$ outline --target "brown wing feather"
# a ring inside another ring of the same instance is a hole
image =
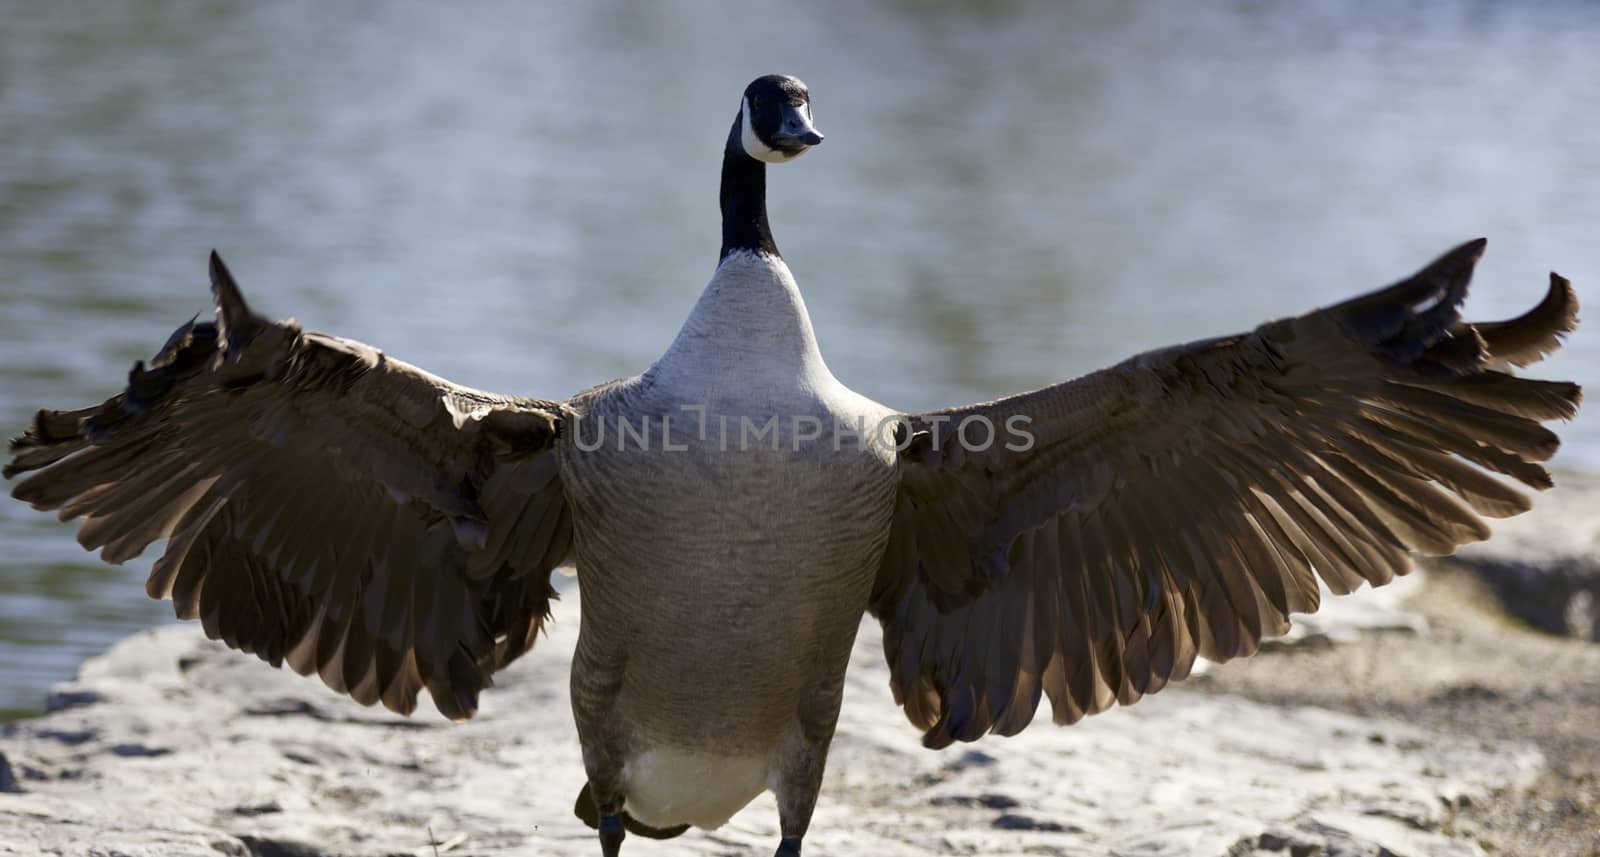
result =
[[[531,648],[553,596],[547,576],[569,550],[571,531],[553,449],[561,412],[555,403],[497,396],[453,385],[364,345],[254,316],[220,258],[212,257],[213,289],[218,301],[218,323],[191,322],[181,327],[149,365],[135,365],[126,391],[91,409],[39,412],[25,435],[13,440],[6,478],[36,470],[12,489],[16,498],[84,520],[78,540],[111,563],[135,557],[156,540],[168,540],[146,586],[151,597],[171,598],[179,618],[200,619],[207,635],[277,665],[283,663],[361,701],[409,714],[424,687],[444,714],[469,717],[492,673]]]
[[[1261,326],[1251,333],[1150,352],[1072,382],[986,404],[913,417],[897,513],[870,609],[883,623],[894,694],[931,746],[1020,731],[1031,720],[1042,691],[1063,723],[1139,698],[1187,675],[1197,655],[1220,660],[1254,652],[1263,637],[1286,631],[1289,614],[1318,608],[1318,577],[1338,593],[1406,573],[1412,552],[1440,554],[1489,535],[1481,516],[1510,516],[1529,509],[1528,499],[1499,475],[1541,490],[1551,483],[1543,467],[1559,440],[1538,421],[1573,417],[1581,396],[1574,384],[1515,378],[1503,368],[1535,362],[1576,324],[1577,300],[1568,282],[1554,275],[1546,300],[1520,319],[1479,326],[1462,323],[1457,312],[1483,241],[1458,247],[1404,282],[1323,310]],[[976,416],[1001,427],[1014,415],[1029,418],[1030,448],[961,449],[949,427]]]

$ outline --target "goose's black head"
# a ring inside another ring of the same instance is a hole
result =
[[[745,89],[739,116],[729,143],[751,157],[767,163],[782,163],[793,159],[821,142],[824,137],[813,126],[808,92],[804,83],[796,78],[784,75],[768,75],[756,79]]]

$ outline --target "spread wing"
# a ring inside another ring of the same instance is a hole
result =
[[[1522,318],[1490,325],[1464,325],[1457,312],[1484,241],[1459,246],[1410,279],[1378,292],[1242,334],[1151,352],[1073,381],[985,404],[912,417],[893,529],[870,609],[883,625],[895,696],[931,747],[1019,731],[1030,722],[1042,694],[1048,695],[1058,724],[1137,699],[1187,675],[1197,655],[1220,661],[1254,652],[1262,637],[1287,631],[1288,613],[1318,608],[1318,577],[1339,594],[1407,572],[1410,552],[1438,555],[1490,534],[1481,516],[1508,517],[1529,509],[1528,497],[1499,476],[1542,490],[1551,483],[1543,466],[1559,442],[1539,421],[1574,416],[1581,396],[1577,385],[1512,377],[1503,368],[1540,360],[1576,322],[1577,300],[1567,281],[1553,274],[1548,298]],[[984,422],[995,429],[995,442],[983,450]],[[955,431],[969,420],[965,445]]]
[[[24,436],[14,439],[5,477],[35,470],[12,493],[37,508],[59,510],[61,519],[84,518],[78,540],[110,562],[122,562],[163,538],[168,542],[146,585],[151,597],[172,599],[179,618],[200,619],[209,637],[322,680],[359,701],[409,714],[423,688],[450,718],[470,717],[491,674],[530,648],[554,597],[547,578],[571,545],[570,523],[553,447],[562,411],[555,403],[491,395],[452,384],[359,343],[267,321],[251,312],[221,260],[213,253],[211,267],[218,321],[182,325],[148,366],[136,364],[125,391],[100,405],[73,411],[41,410]]]

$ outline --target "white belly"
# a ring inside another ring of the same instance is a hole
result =
[[[623,776],[626,811],[640,822],[653,827],[669,827],[687,823],[705,829],[713,829],[723,825],[736,813],[767,788],[769,779],[769,759],[764,756],[727,756],[671,749],[650,749],[632,758],[624,764]]]

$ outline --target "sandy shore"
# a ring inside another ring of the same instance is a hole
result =
[[[1422,581],[1339,600],[1327,618],[1254,659],[1213,667],[1187,684],[1064,730],[1041,719],[1021,736],[930,752],[892,704],[875,626],[862,626],[826,787],[807,844],[807,854],[1162,855],[1589,855],[1600,846],[1600,646],[1533,632],[1507,619],[1476,577],[1441,566]],[[467,725],[451,725],[430,712],[408,720],[357,706],[316,685],[205,641],[192,625],[135,635],[86,665],[79,679],[56,695],[54,712],[0,731],[0,853],[168,855],[595,855],[598,845],[569,809],[583,778],[567,697],[566,674],[577,625],[575,594],[560,605],[553,631],[485,697],[482,714]],[[625,855],[766,855],[776,844],[776,810],[764,796],[722,829],[659,843],[630,838]]]
[[[1402,681],[1373,681],[1374,665],[1409,650],[1424,665],[1430,650],[1453,647],[1454,632],[1391,632],[1329,647],[1323,634],[1244,664],[1215,668],[1206,679],[1066,730],[1037,724],[1022,736],[936,753],[925,751],[890,701],[874,628],[864,626],[824,796],[808,845],[817,854],[1041,854],[1192,855],[1327,853],[1481,854],[1459,827],[1463,813],[1565,776],[1535,735],[1418,718],[1398,701],[1405,692],[1436,701],[1442,694]],[[62,710],[12,727],[0,743],[21,794],[0,795],[0,824],[11,831],[0,848],[26,853],[223,854],[432,854],[509,854],[593,855],[596,843],[568,810],[583,777],[564,686],[576,617],[570,601],[538,653],[507,674],[474,722],[456,727],[426,715],[408,721],[356,706],[318,687],[202,640],[192,627],[167,628],[133,637],[87,665],[80,680],[57,696]],[[776,840],[774,808],[763,798],[721,830],[663,843],[631,842],[634,854],[765,854]],[[1277,673],[1302,677],[1304,687],[1284,688],[1269,677]]]
[[[1547,765],[1528,789],[1500,788],[1489,801],[1454,808],[1440,829],[1478,841],[1489,853],[1586,857],[1600,854],[1600,646],[1595,645],[1594,595],[1600,594],[1600,478],[1568,473],[1558,477],[1558,488],[1539,497],[1533,513],[1494,524],[1495,539],[1465,548],[1458,557],[1429,564],[1425,584],[1405,600],[1406,609],[1426,623],[1427,633],[1415,635],[1368,634],[1335,648],[1297,647],[1281,655],[1230,663],[1189,684],[1189,688],[1284,705],[1313,705],[1363,717],[1398,719],[1467,740],[1496,742],[1513,737],[1539,748]]]

